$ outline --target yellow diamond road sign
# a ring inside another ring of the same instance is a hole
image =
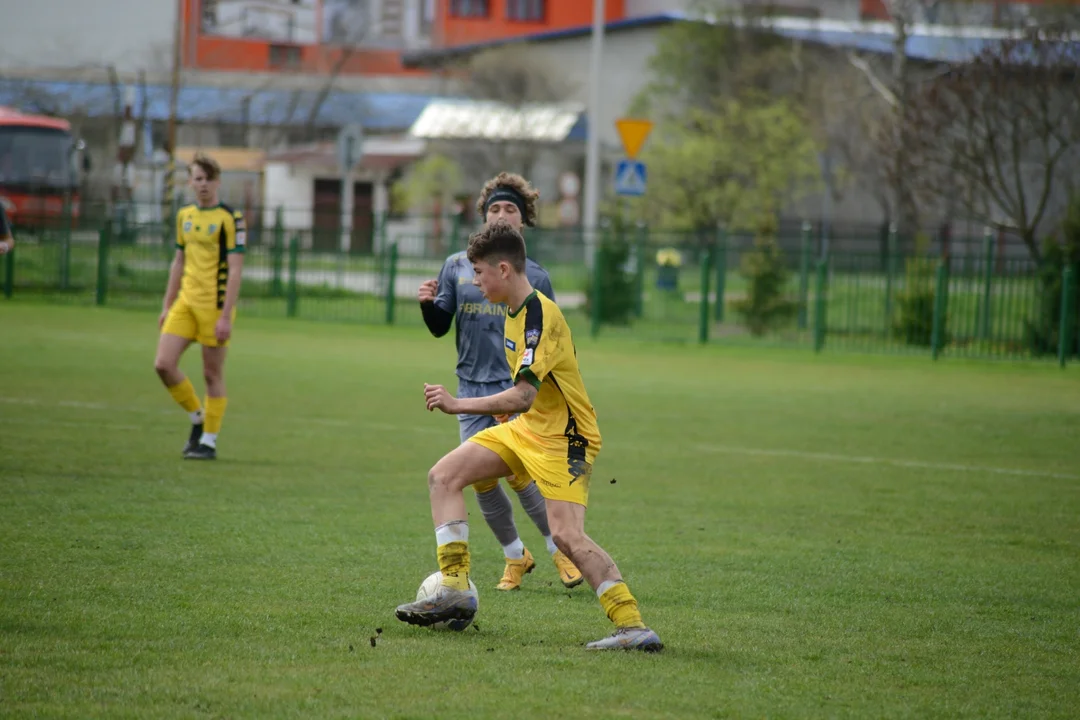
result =
[[[628,158],[633,159],[638,155],[652,129],[653,125],[651,121],[640,119],[624,118],[616,120],[615,124],[621,137],[624,149]]]

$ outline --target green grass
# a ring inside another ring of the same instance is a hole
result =
[[[229,361],[230,404],[216,464],[186,464],[178,458],[186,423],[151,371],[156,332],[153,313],[7,303],[0,306],[5,331],[0,435],[0,715],[55,717],[380,717],[783,718],[1075,717],[1080,674],[1080,444],[1080,383],[1075,374],[1039,365],[808,354],[751,349],[689,348],[578,338],[579,353],[605,438],[591,494],[588,531],[613,554],[668,648],[660,656],[588,655],[581,645],[610,631],[591,591],[562,589],[550,564],[542,560],[519,594],[496,593],[502,554],[469,496],[475,579],[482,590],[477,629],[452,635],[404,626],[391,613],[435,566],[424,473],[458,438],[455,420],[422,410],[422,382],[452,382],[453,348],[416,330],[255,319],[241,315]],[[519,509],[521,535],[539,559],[544,546]],[[183,367],[199,376],[194,352]]]

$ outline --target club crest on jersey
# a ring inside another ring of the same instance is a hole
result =
[[[525,332],[525,338],[526,346],[536,347],[540,337],[540,331],[537,329],[530,329]]]
[[[186,234],[186,232],[190,232],[192,228],[192,222],[190,221],[186,221],[183,226],[183,230]]]
[[[507,337],[505,340],[505,346],[512,351],[516,351],[516,343]]]
[[[524,352],[522,357],[521,364],[522,367],[529,366],[533,363],[534,353],[533,348],[527,348]]]
[[[213,235],[215,231],[216,231],[218,226],[215,224],[210,224],[208,227],[208,234]]]

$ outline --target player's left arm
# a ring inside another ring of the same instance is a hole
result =
[[[227,239],[227,255],[228,273],[225,296],[220,317],[215,328],[215,334],[220,343],[228,340],[231,334],[232,316],[239,298],[242,279],[242,273],[246,243],[246,227],[241,213],[235,211],[230,235]]]
[[[425,385],[425,397],[428,411],[438,409],[447,414],[508,415],[525,413],[530,409],[537,396],[537,388],[525,380],[521,380],[513,387],[495,395],[479,398],[457,398],[441,385]]]

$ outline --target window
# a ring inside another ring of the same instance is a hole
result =
[[[271,68],[278,69],[296,69],[300,67],[301,63],[301,51],[299,47],[288,45],[270,45],[269,62]]]
[[[545,0],[507,0],[507,17],[509,20],[530,22],[542,22],[545,18]]]
[[[430,36],[435,23],[436,7],[436,0],[421,0],[420,33],[425,36]]]
[[[457,17],[486,18],[489,14],[489,0],[450,0],[450,16]]]

